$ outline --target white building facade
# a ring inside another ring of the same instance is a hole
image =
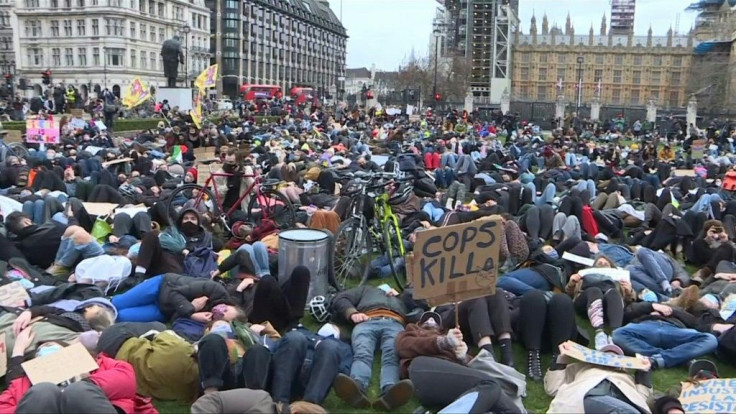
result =
[[[154,88],[166,85],[160,53],[163,42],[176,35],[180,35],[186,64],[180,65],[178,85],[182,86],[193,81],[200,72],[210,64],[210,11],[202,0],[19,0],[10,18],[12,26],[16,28],[13,34],[17,80],[23,79],[28,86],[25,92],[26,96],[39,96],[46,88],[42,83],[42,72],[52,71],[52,83],[77,86],[84,98],[89,93],[99,92],[107,88],[119,96],[135,78],[139,78]]]

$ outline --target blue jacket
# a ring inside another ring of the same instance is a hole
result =
[[[632,261],[634,256],[633,253],[623,246],[612,244],[601,243],[598,245],[599,251],[611,259],[615,262],[616,266],[620,267],[624,267]]]

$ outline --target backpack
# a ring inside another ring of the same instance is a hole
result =
[[[731,191],[736,191],[736,171],[727,171],[722,182],[722,187],[724,190]]]
[[[190,276],[200,278],[205,278],[209,279],[211,271],[218,269],[217,260],[217,255],[213,250],[207,247],[198,247],[187,255],[184,261],[184,273]]]

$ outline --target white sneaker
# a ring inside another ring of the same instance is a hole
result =
[[[608,345],[608,337],[605,332],[601,331],[598,331],[595,335],[594,342],[596,351],[597,350],[601,350],[604,346]]]

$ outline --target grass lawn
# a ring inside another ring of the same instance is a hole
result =
[[[524,400],[524,405],[529,412],[536,413],[546,412],[552,399],[545,392],[542,382],[527,381],[527,396]],[[687,377],[687,368],[673,368],[655,371],[652,377],[655,391],[665,393],[670,389],[680,384]],[[331,391],[323,405],[329,412],[338,413],[373,413],[373,410],[358,410],[348,406]],[[154,404],[162,414],[177,413],[189,413],[189,407],[175,402],[159,401],[154,401]],[[368,392],[369,399],[377,399],[380,393],[379,387],[380,359],[380,353],[377,353],[374,362],[373,376]],[[514,343],[515,365],[517,370],[523,374],[526,370],[526,363],[527,357],[525,349],[519,343]],[[736,368],[723,362],[718,362],[719,372],[722,378],[736,378]],[[405,406],[394,412],[411,413],[421,405],[415,397]],[[319,329],[320,325],[309,316],[305,316],[303,322],[306,327],[315,332]],[[589,332],[589,337],[593,338],[593,331],[589,322],[585,319],[578,317],[577,321],[579,325],[587,328]],[[550,354],[545,354],[542,363],[543,370],[549,366]],[[374,280],[370,283],[377,286],[388,280]],[[696,270],[688,267],[688,271],[692,274]],[[478,352],[474,348],[471,353]],[[500,354],[498,347],[496,354]]]

